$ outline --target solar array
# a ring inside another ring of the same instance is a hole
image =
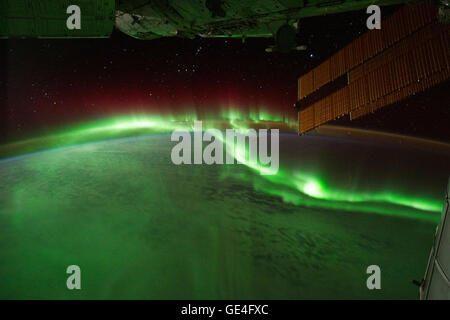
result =
[[[330,58],[306,74],[299,78],[299,101],[301,107],[299,113],[299,134],[303,133],[346,114],[350,114],[352,120],[427,89],[450,78],[450,25],[437,22],[437,9],[430,0],[416,5],[405,5],[385,20],[380,30],[370,30],[336,53]],[[329,84],[346,74],[347,83],[330,93]]]

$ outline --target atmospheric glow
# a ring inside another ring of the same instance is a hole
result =
[[[442,201],[435,201],[431,199],[420,199],[391,191],[377,192],[364,192],[356,190],[349,191],[341,189],[336,189],[329,187],[325,180],[321,178],[318,173],[311,174],[297,170],[292,172],[287,169],[284,170],[280,169],[276,175],[260,175],[260,172],[267,169],[259,164],[251,163],[244,157],[247,151],[242,148],[240,150],[236,150],[235,159],[247,166],[250,170],[254,171],[252,175],[239,175],[239,178],[252,182],[256,190],[269,194],[281,197],[285,202],[303,206],[358,212],[364,212],[418,219],[431,222],[438,222],[440,218],[439,214],[442,209]]]
[[[371,192],[355,190],[345,190],[333,187],[327,181],[325,177],[321,177],[319,172],[304,172],[297,168],[293,170],[281,167],[276,175],[263,175],[259,173],[269,169],[257,163],[249,163],[245,156],[248,150],[240,149],[235,152],[235,160],[242,163],[250,170],[249,174],[239,175],[238,178],[251,182],[255,190],[279,197],[285,202],[296,205],[356,212],[364,212],[403,217],[435,222],[439,220],[439,216],[442,206],[442,202],[428,199],[420,199],[399,193],[394,190],[376,191]],[[107,139],[153,133],[171,132],[175,130],[192,131],[194,120],[199,119],[194,112],[182,117],[170,115],[165,116],[144,114],[117,117],[80,125],[62,132],[39,139],[35,139],[24,142],[22,153]],[[272,126],[276,128],[287,121],[275,116],[271,117],[269,113],[253,113],[249,115],[233,110],[227,110],[222,112],[219,120],[213,120],[203,119],[203,129],[214,128],[226,129],[231,127],[235,129],[246,130],[265,121],[273,121]],[[226,172],[233,176],[232,169],[227,165]],[[10,147],[15,150],[14,146],[3,146],[4,149]]]

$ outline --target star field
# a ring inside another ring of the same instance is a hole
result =
[[[297,78],[317,65],[366,30],[365,24],[366,12],[352,12],[343,14],[310,18],[301,21],[299,26],[298,43],[308,45],[307,51],[284,54],[264,52],[266,48],[274,43],[272,39],[246,39],[245,44],[239,39],[195,39],[165,38],[148,41],[139,41],[115,31],[110,39],[66,40],[0,40],[1,61],[0,76],[1,131],[2,141],[16,140],[46,129],[92,118],[137,111],[170,112],[183,112],[187,109],[194,109],[201,112],[231,105],[238,108],[263,107],[294,119],[298,117],[292,107],[297,98]],[[424,136],[427,129],[411,130]],[[381,14],[389,14],[393,8],[384,8]]]

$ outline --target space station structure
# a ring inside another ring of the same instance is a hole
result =
[[[55,38],[62,39],[85,38],[105,38],[110,37],[114,27],[115,7],[115,0],[4,0],[0,0],[0,39],[17,38],[43,38],[50,39]],[[73,12],[70,7],[76,5],[80,9],[81,19],[80,29],[71,29],[67,27],[67,20]]]
[[[267,52],[288,52],[292,50],[304,50],[305,46],[296,42],[296,35],[301,32],[301,19],[358,10],[364,10],[375,1],[372,0],[209,0],[0,0],[0,38],[100,38],[109,37],[115,29],[137,39],[148,40],[164,37],[192,38],[196,37],[213,38],[239,38],[243,40],[253,37],[274,39],[274,45],[266,49]],[[81,29],[68,29],[65,24],[69,14],[66,9],[72,5],[79,6],[81,14]],[[395,5],[407,2],[409,0],[377,0],[376,5],[381,6]]]
[[[298,133],[303,134],[321,125],[345,115],[349,115],[351,119],[355,119],[397,102],[441,83],[448,82],[450,77],[450,24],[439,19],[438,9],[431,0],[415,4],[408,4],[403,6],[381,22],[381,29],[369,30],[316,67],[300,77],[298,81],[298,99],[294,106],[298,110],[299,116]]]
[[[440,223],[436,229],[433,246],[430,253],[427,267],[424,278],[420,286],[420,299],[425,300],[450,300],[450,177],[446,193],[442,216]]]

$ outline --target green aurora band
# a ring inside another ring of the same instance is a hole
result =
[[[235,148],[240,148],[240,150],[235,150],[234,156],[236,160],[242,163],[256,173],[251,176],[240,175],[239,177],[248,181],[252,181],[255,189],[282,198],[284,202],[291,203],[295,205],[348,211],[355,212],[364,212],[418,219],[435,223],[439,222],[440,216],[434,213],[441,213],[442,207],[442,202],[429,199],[419,199],[391,192],[349,192],[345,190],[340,190],[329,187],[326,181],[317,174],[312,174],[296,170],[292,172],[280,168],[276,175],[260,175],[266,168],[257,163],[250,162],[248,158],[248,147],[244,146],[235,146]],[[261,179],[269,181],[269,185],[261,183]],[[226,140],[221,137],[217,137],[226,145]],[[237,128],[245,134],[245,129]],[[392,205],[386,208],[385,204]],[[405,207],[410,209],[405,211]]]
[[[234,155],[235,159],[241,162],[250,170],[252,174],[234,174],[226,165],[225,176],[234,176],[252,183],[255,190],[274,196],[281,197],[284,202],[299,206],[304,206],[344,211],[373,213],[421,220],[435,223],[439,221],[443,203],[434,199],[420,199],[391,191],[381,192],[364,192],[340,190],[330,187],[326,180],[318,174],[280,168],[276,175],[260,175],[260,171],[266,169],[258,163],[251,163],[246,159],[247,147],[245,149],[237,150]],[[25,153],[95,141],[154,133],[163,133],[177,130],[192,131],[196,120],[203,120],[203,129],[214,128],[232,128],[238,130],[247,130],[254,127],[273,128],[279,128],[283,124],[285,129],[294,131],[296,127],[296,121],[286,120],[269,112],[251,111],[247,113],[238,110],[228,109],[221,112],[218,120],[212,116],[200,119],[194,111],[184,116],[140,114],[120,116],[79,125],[42,138],[33,139],[0,147],[0,151],[12,149],[19,153]],[[228,143],[221,137],[216,137],[226,145]]]

